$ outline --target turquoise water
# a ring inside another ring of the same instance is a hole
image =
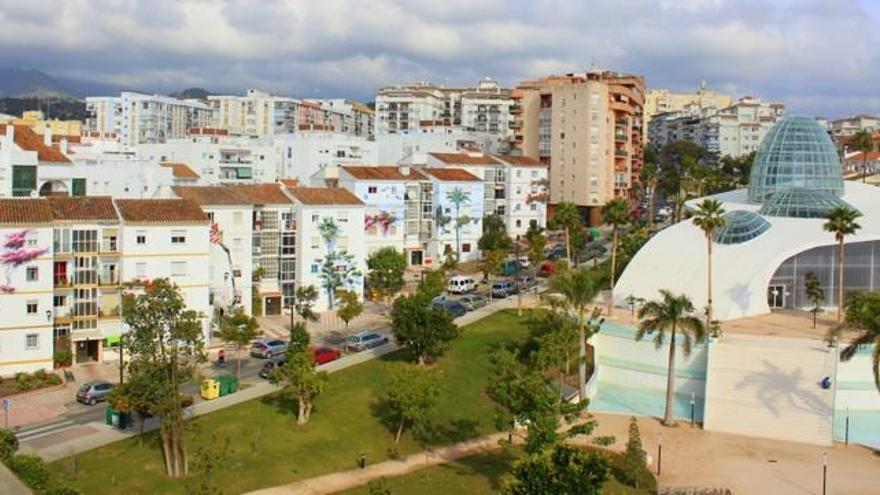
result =
[[[876,448],[880,448],[880,411],[875,410],[873,411],[849,411],[849,442],[872,446]],[[839,441],[844,441],[845,437],[847,410],[836,410],[834,421],[834,438]]]
[[[662,417],[665,410],[665,391],[656,389],[623,386],[618,384],[599,382],[598,392],[590,401],[588,410],[598,412],[606,412],[658,417]],[[675,397],[674,414],[677,419],[690,421],[691,415],[690,394],[677,393]],[[704,398],[697,395],[694,406],[695,420],[701,423],[703,419],[704,403]]]

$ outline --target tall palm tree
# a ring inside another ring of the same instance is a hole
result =
[[[714,199],[708,198],[697,205],[698,209],[693,220],[694,224],[702,230],[706,238],[707,244],[707,298],[706,321],[707,328],[712,321],[713,298],[712,269],[712,260],[714,237],[716,230],[724,226],[726,222],[724,215],[725,212],[722,203]]]
[[[840,357],[842,361],[849,361],[862,348],[872,348],[872,368],[876,388],[880,391],[880,292],[858,292],[851,294],[847,301],[846,319],[844,324],[834,326],[829,333],[829,341],[833,341],[838,339],[843,330],[853,330],[858,331],[859,335],[840,351]]]
[[[659,180],[659,169],[657,165],[653,163],[647,163],[641,170],[641,181],[645,186],[646,197],[648,205],[648,223],[649,229],[653,230],[654,204],[654,198]]]
[[[575,204],[570,202],[562,202],[557,204],[550,222],[552,228],[557,229],[564,229],[566,236],[566,256],[571,265],[572,259],[571,253],[572,249],[576,247],[571,244],[570,237],[580,229],[582,224],[580,214]]]
[[[694,307],[690,299],[685,294],[677,295],[665,289],[660,291],[662,299],[647,302],[639,310],[638,315],[641,321],[635,337],[637,341],[641,341],[646,335],[653,333],[655,347],[659,349],[664,343],[667,331],[670,335],[670,342],[668,354],[668,363],[666,400],[664,416],[662,423],[667,426],[674,426],[674,385],[676,338],[680,333],[683,344],[683,350],[686,357],[690,354],[693,343],[699,343],[703,341],[706,334],[706,327],[700,319],[692,315]]]
[[[849,207],[843,206],[831,209],[826,216],[826,221],[823,226],[824,230],[833,234],[838,244],[837,256],[838,274],[837,286],[838,294],[837,300],[838,304],[837,321],[841,321],[844,310],[844,245],[845,237],[856,233],[862,227],[855,221],[861,214],[857,211]]]
[[[873,151],[874,144],[872,136],[870,132],[865,130],[859,130],[853,137],[853,149],[862,152],[862,178],[864,183],[866,181],[867,171],[867,162],[868,152]]]
[[[608,305],[608,313],[610,316],[613,306],[613,292],[616,275],[617,254],[619,238],[619,231],[620,227],[628,223],[631,218],[629,202],[622,198],[616,198],[606,203],[603,212],[603,219],[605,223],[612,226],[612,253],[611,258],[610,281]]]
[[[579,392],[581,401],[586,398],[586,342],[589,337],[586,332],[590,326],[587,321],[587,308],[595,297],[598,291],[593,274],[588,270],[582,268],[571,270],[565,270],[555,276],[551,280],[551,290],[560,294],[566,309],[576,317],[579,334],[579,355],[578,378]]]

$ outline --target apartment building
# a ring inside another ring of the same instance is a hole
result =
[[[430,181],[434,211],[433,220],[434,232],[427,244],[425,264],[442,263],[445,253],[449,250],[458,254],[459,261],[476,261],[480,259],[480,252],[476,245],[482,234],[482,224],[485,213],[483,202],[485,196],[483,179],[465,170],[449,168],[423,168],[419,171]]]
[[[281,177],[294,178],[305,181],[321,170],[330,167],[334,167],[344,164],[377,164],[377,143],[365,137],[358,137],[339,132],[311,131],[301,131],[295,134],[276,136],[274,142],[276,154],[280,156],[280,160],[282,173]]]
[[[685,107],[684,111],[663,113],[654,116],[649,126],[649,143],[658,149],[668,143],[680,140],[691,141],[720,156],[738,157],[757,151],[765,135],[785,113],[785,107],[783,103],[767,102],[749,96],[738,99],[734,104],[724,108],[701,108],[695,105]]]
[[[731,95],[708,89],[705,81],[701,81],[699,86],[695,92],[674,92],[667,89],[651,89],[646,92],[643,116],[643,135],[648,136],[648,126],[653,116],[658,114],[684,111],[686,107],[695,105],[699,108],[724,108],[733,104],[734,100]]]
[[[0,123],[25,126],[39,134],[47,132],[54,136],[62,136],[70,138],[77,138],[81,135],[82,129],[82,122],[78,120],[70,120],[46,119],[44,113],[39,110],[31,110],[29,111],[23,111],[21,117],[17,118],[13,116],[4,116],[0,115]]]
[[[374,121],[375,113],[373,109],[362,103],[340,98],[333,99],[311,100],[324,110],[324,122],[332,127],[334,132],[371,140],[375,140]]]
[[[102,134],[113,134],[123,144],[132,145],[146,143],[162,143],[169,139],[184,138],[189,129],[194,128],[210,127],[214,118],[214,110],[208,105],[198,100],[190,99],[183,100],[161,95],[149,95],[131,92],[123,92],[117,97],[86,97],[86,106],[89,116],[86,123],[87,131]]]
[[[601,223],[601,206],[615,197],[631,197],[642,165],[644,141],[642,131],[643,106],[645,86],[644,77],[607,71],[592,71],[522,82],[513,91],[514,105],[511,110],[515,118],[513,124],[512,153],[533,158],[549,166],[550,203],[571,202],[580,207],[593,225]]]
[[[267,93],[254,89],[249,89],[244,96],[232,95],[208,95],[208,102],[214,110],[214,127],[225,130],[234,135],[252,136],[256,137],[279,134],[294,133],[297,128],[297,109],[298,101],[294,98]]]
[[[838,138],[845,136],[850,136],[855,134],[860,131],[866,131],[872,133],[880,129],[880,119],[876,116],[864,114],[859,114],[853,116],[834,120],[830,122],[830,126],[831,134]]]
[[[459,126],[439,122],[429,125],[423,125],[413,132],[389,134],[378,134],[376,139],[378,158],[378,163],[407,163],[413,165],[425,165],[428,152],[457,152],[464,148],[476,148],[491,153],[496,153],[506,148],[506,143],[489,134],[469,131]]]

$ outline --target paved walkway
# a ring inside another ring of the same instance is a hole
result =
[[[33,492],[25,485],[4,465],[0,462],[0,494],[7,495],[33,495]]]

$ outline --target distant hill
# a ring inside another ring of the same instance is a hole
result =
[[[181,91],[175,92],[170,94],[169,96],[181,99],[190,99],[207,100],[208,96],[216,94],[207,90],[203,88],[189,88]]]
[[[0,67],[0,97],[11,98],[81,98],[87,96],[112,95],[117,93],[122,89],[114,85],[53,76],[39,70],[26,68],[12,67]]]

